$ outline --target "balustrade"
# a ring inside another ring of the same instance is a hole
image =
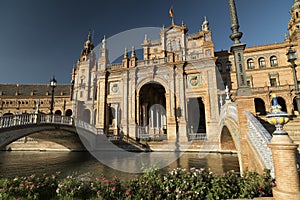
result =
[[[0,128],[5,128],[17,126],[33,124],[39,124],[44,123],[42,124],[49,123],[54,123],[61,124],[72,125],[73,123],[73,119],[72,117],[56,115],[49,115],[38,113],[40,114],[24,114],[16,115],[4,116],[0,117]]]
[[[266,168],[271,169],[271,174],[274,175],[274,168],[272,156],[272,153],[270,149],[267,145],[271,140],[272,137],[269,133],[255,117],[255,116],[248,111],[245,111],[245,115],[247,116],[249,132],[248,130],[248,137],[257,153],[258,154],[260,159]]]

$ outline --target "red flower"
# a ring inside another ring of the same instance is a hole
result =
[[[130,195],[131,193],[129,189],[127,189],[126,192],[127,195]]]

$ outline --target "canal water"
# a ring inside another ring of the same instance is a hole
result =
[[[41,175],[45,173],[50,175],[60,171],[60,177],[65,177],[69,175],[88,177],[92,178],[105,176],[106,178],[110,179],[117,176],[123,180],[127,180],[139,174],[125,173],[109,167],[103,164],[87,152],[33,152],[14,151],[8,152],[3,150],[0,154],[0,178],[4,177],[27,176],[33,174]],[[217,174],[221,174],[230,170],[239,171],[238,157],[234,154],[209,153],[204,156],[199,153],[189,153],[187,152],[183,154],[176,160],[164,168],[160,169],[161,173],[164,173],[178,167],[183,168],[210,168],[211,171]],[[158,154],[163,157],[170,153],[164,152],[150,152],[148,153],[139,153],[142,154]],[[145,166],[146,168],[151,166]]]

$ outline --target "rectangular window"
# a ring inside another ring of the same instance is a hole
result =
[[[251,87],[251,81],[249,80],[247,80],[247,86],[250,87]]]
[[[271,87],[276,87],[277,85],[277,79],[275,78],[270,78],[270,83]]]

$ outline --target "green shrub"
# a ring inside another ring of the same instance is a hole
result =
[[[272,189],[275,185],[275,181],[271,178],[269,169],[262,174],[246,171],[242,176],[232,171],[230,171],[221,176],[214,175],[210,170],[204,169],[184,169],[178,168],[173,170],[166,174],[162,174],[155,168],[146,169],[143,174],[126,182],[122,181],[116,176],[111,180],[103,178],[98,178],[94,180],[78,178],[72,176],[59,180],[56,175],[38,177],[34,175],[27,177],[18,177],[10,179],[0,179],[0,199],[70,199],[96,199],[100,200],[109,199],[140,199],[144,200],[149,199],[200,199],[211,200],[241,198],[248,198],[272,196]]]

